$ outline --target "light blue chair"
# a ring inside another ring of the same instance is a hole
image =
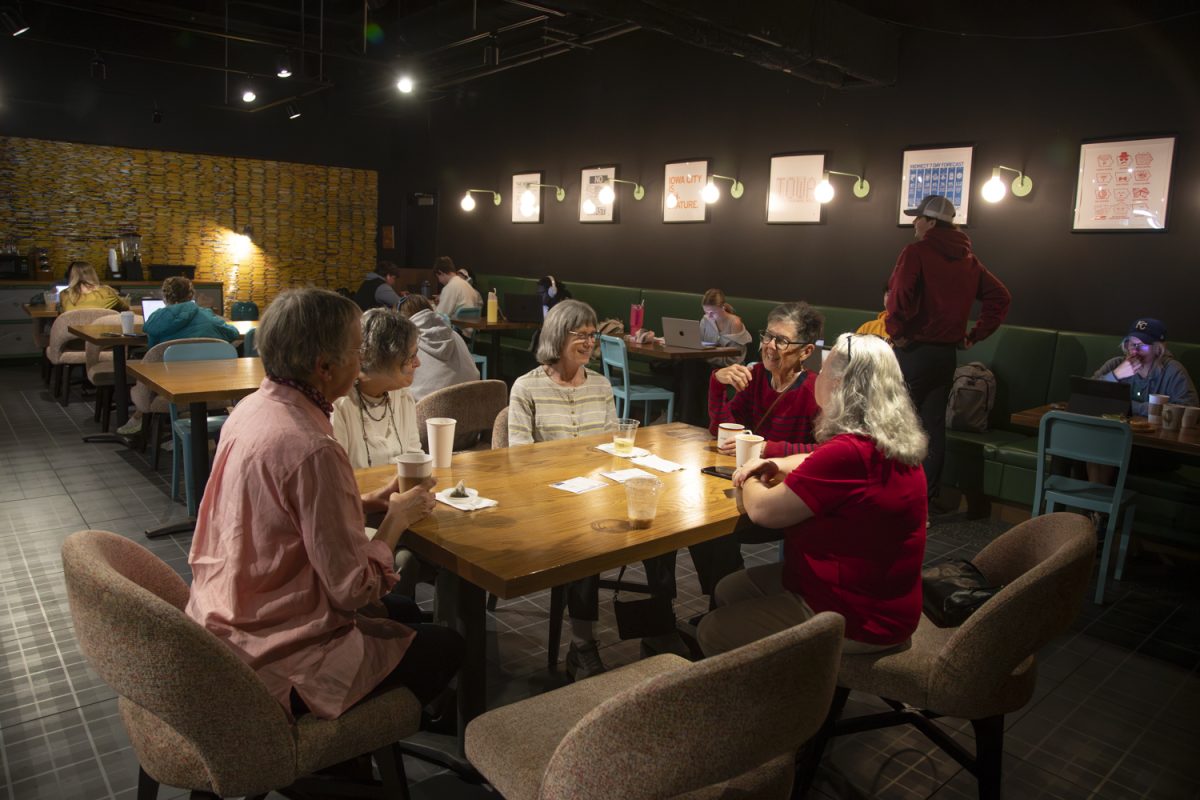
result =
[[[1038,460],[1032,516],[1040,516],[1045,502],[1045,513],[1053,513],[1058,505],[1109,514],[1105,535],[1095,598],[1097,605],[1102,603],[1111,551],[1119,515],[1124,515],[1115,575],[1116,580],[1121,580],[1129,540],[1136,510],[1137,492],[1125,489],[1132,442],[1132,429],[1124,422],[1058,411],[1052,411],[1043,416],[1040,422]],[[1114,486],[1057,475],[1045,475],[1047,456],[1058,456],[1079,461],[1117,467],[1117,478]]]
[[[675,392],[650,385],[631,385],[629,377],[628,354],[624,338],[602,335],[600,339],[601,360],[604,374],[613,386],[613,392],[618,401],[617,406],[618,417],[629,417],[632,402],[644,402],[646,421],[650,421],[650,402],[666,400],[667,404],[667,422],[672,422]],[[614,369],[620,369],[620,375],[615,377],[611,374]]]
[[[245,357],[258,357],[258,353],[256,341],[256,329],[252,328],[248,330],[243,338],[243,353]]]
[[[170,403],[170,415],[173,441],[171,498],[178,498],[179,465],[182,458],[186,502],[189,515],[194,516],[196,512],[196,503],[193,496],[191,478],[191,419],[181,418],[176,404]],[[228,342],[205,342],[169,346],[163,353],[163,362],[234,359],[238,357],[236,349]],[[214,438],[227,419],[227,415],[211,415],[207,416],[208,438]]]
[[[488,380],[488,361],[487,356],[474,353],[476,343],[478,340],[478,336],[470,336],[469,342],[472,358],[478,369],[482,380]],[[456,308],[451,316],[464,319],[476,319],[481,318],[481,313],[482,309],[478,307],[472,307],[460,306]]]

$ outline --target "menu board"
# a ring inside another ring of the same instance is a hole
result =
[[[1080,161],[1073,230],[1132,230],[1155,231],[1165,230],[1170,178],[1175,137],[1086,143],[1081,146]]]

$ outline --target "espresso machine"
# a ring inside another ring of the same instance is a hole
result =
[[[119,263],[118,274],[111,275],[115,279],[134,281],[139,281],[143,280],[142,260],[140,250],[142,237],[138,233],[130,231],[118,235],[118,253]]]

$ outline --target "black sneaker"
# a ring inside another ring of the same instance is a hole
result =
[[[571,681],[580,680],[608,671],[599,655],[597,642],[593,641],[578,648],[573,641],[570,645],[565,661],[565,670]]]

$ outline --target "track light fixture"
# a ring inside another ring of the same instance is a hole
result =
[[[152,120],[153,124],[161,124],[164,118],[163,114],[160,108],[158,106],[156,101],[153,107],[152,116]]]
[[[289,103],[286,108],[287,116],[289,120],[294,120],[300,117],[301,113],[299,109],[293,104]]]
[[[0,27],[11,36],[16,37],[28,32],[31,29],[20,12],[14,9],[0,12]]]
[[[290,78],[293,74],[292,56],[290,51],[286,51],[276,56],[276,75],[280,78]]]
[[[242,90],[241,98],[244,103],[252,103],[257,99],[257,95],[254,89],[252,81],[252,76],[247,75]]]

